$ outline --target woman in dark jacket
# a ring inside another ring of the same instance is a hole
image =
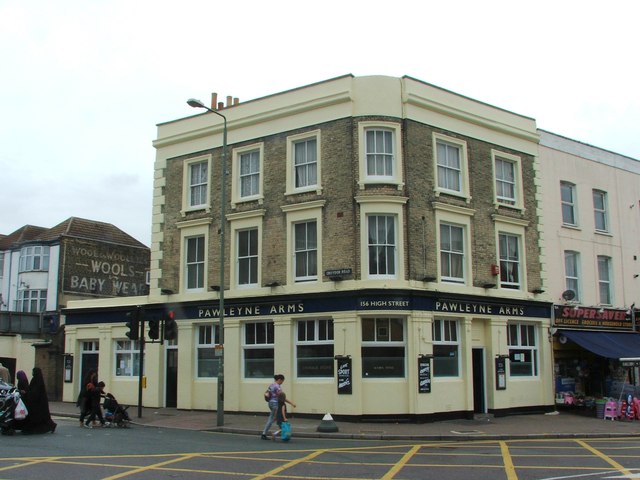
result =
[[[80,425],[82,426],[86,417],[91,413],[91,394],[98,385],[98,377],[95,370],[89,370],[82,384],[76,405],[80,408]]]
[[[24,401],[28,411],[27,424],[22,431],[24,434],[54,432],[57,425],[51,418],[47,393],[41,368],[35,367],[32,372],[32,378]]]

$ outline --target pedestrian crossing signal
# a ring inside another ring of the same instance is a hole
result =
[[[139,308],[135,308],[137,309],[127,312],[126,315],[127,319],[126,326],[128,330],[125,335],[131,340],[139,340],[140,336],[140,312]]]
[[[173,311],[168,311],[164,323],[164,339],[168,340],[172,340],[176,339],[177,335],[177,326],[176,322],[174,318],[175,315]]]
[[[148,333],[149,338],[153,340],[157,340],[159,337],[160,332],[159,329],[159,321],[153,319],[148,321],[149,328]]]

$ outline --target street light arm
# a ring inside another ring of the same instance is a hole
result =
[[[220,113],[219,112],[208,107],[201,101],[197,99],[193,98],[191,98],[187,100],[187,104],[192,107],[195,108],[202,108],[223,118],[225,124],[225,126],[227,121],[226,116]]]

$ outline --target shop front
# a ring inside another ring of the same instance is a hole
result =
[[[640,360],[640,335],[637,331],[635,323],[635,311],[622,309],[560,305],[555,305],[552,332],[554,339],[553,347],[556,401],[556,405],[577,408],[596,409],[597,414],[603,413],[597,407],[604,404],[608,398],[620,403],[629,397],[640,397],[637,365]]]

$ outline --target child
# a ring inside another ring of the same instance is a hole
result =
[[[272,436],[272,440],[274,441],[276,440],[276,436],[280,434],[282,430],[282,426],[283,422],[288,422],[286,402],[286,395],[282,390],[278,395],[278,407],[276,417],[277,424],[279,429]]]

